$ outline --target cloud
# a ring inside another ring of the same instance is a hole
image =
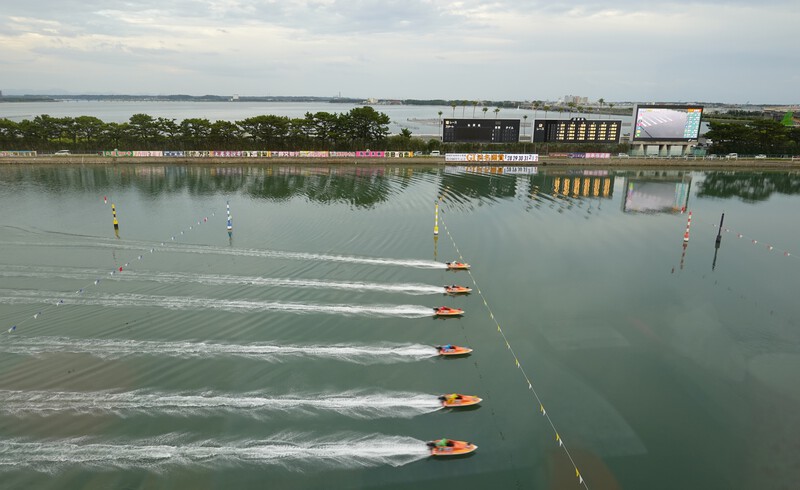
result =
[[[794,1],[768,0],[757,5],[741,0],[727,1],[642,3],[625,0],[615,3],[586,0],[568,2],[449,0],[296,0],[292,1],[232,0],[144,0],[135,3],[115,0],[66,2],[13,2],[0,20],[0,40],[4,53],[0,63],[6,85],[33,88],[63,84],[70,91],[141,92],[141,87],[155,87],[159,93],[227,93],[272,94],[315,95],[343,92],[354,96],[491,99],[554,99],[568,92],[608,100],[635,100],[641,98],[693,100],[747,100],[796,101],[794,51],[783,32],[792,32],[800,20]],[[762,94],[754,81],[764,78],[759,72],[770,72],[770,93]],[[127,70],[127,77],[109,76],[111,70]],[[82,76],[69,74],[79,68]]]

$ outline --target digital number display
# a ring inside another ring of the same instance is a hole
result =
[[[622,120],[587,120],[583,118],[575,118],[568,120],[535,120],[533,130],[533,142],[593,143],[598,142],[607,143],[619,143],[621,132]]]

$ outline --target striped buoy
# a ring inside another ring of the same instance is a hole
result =
[[[689,241],[690,233],[690,229],[692,214],[690,210],[688,217],[686,229],[683,240],[684,242],[688,242]]]

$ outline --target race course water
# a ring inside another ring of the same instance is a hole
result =
[[[797,486],[800,390],[794,376],[800,368],[800,305],[796,300],[800,263],[800,227],[794,225],[800,200],[800,174],[793,172],[569,169],[480,167],[251,165],[235,161],[225,165],[0,166],[0,489],[110,488],[235,489],[376,488],[406,489],[447,485],[463,489],[512,488],[673,489],[677,488],[778,489]],[[432,458],[427,443],[442,438],[473,442],[480,448],[463,458]],[[483,402],[471,407],[443,408],[440,396],[454,393],[479,396]],[[470,355],[445,357],[436,348],[447,343],[474,349]],[[439,305],[465,310],[458,318],[435,318]],[[446,295],[444,285],[470,286],[472,294]],[[471,263],[470,271],[450,271],[444,263],[455,260]],[[439,202],[439,237],[433,237],[434,203]],[[112,228],[113,203],[120,230]]]

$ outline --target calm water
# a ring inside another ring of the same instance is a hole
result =
[[[798,303],[800,174],[794,173],[726,173],[551,170],[541,166],[535,175],[478,173],[456,167],[230,166],[0,166],[0,327],[17,331],[0,335],[0,477],[3,488],[405,488],[452,483],[461,488],[579,488],[574,470],[497,328],[497,321],[590,488],[792,488],[800,476],[800,410]],[[441,461],[427,458],[424,441],[443,436],[475,442],[481,447],[469,458]],[[439,410],[436,395],[454,391],[478,395],[485,401],[474,410]],[[431,346],[449,342],[474,347],[473,355],[460,359],[437,359]],[[473,286],[473,278],[483,296],[444,297],[438,287],[455,282]],[[433,320],[430,307],[446,304],[467,310],[462,319]],[[434,200],[443,193],[441,237],[432,238]],[[473,265],[472,273],[445,271],[441,264],[459,256]],[[680,207],[693,211],[689,245],[682,247],[687,218]],[[721,247],[713,247],[721,212],[726,212]],[[111,227],[113,202],[120,222],[119,238]],[[226,205],[230,202],[233,235],[226,232]]]

